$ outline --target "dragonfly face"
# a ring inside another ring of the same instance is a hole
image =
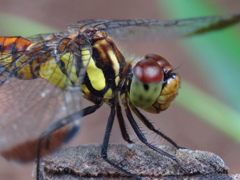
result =
[[[130,102],[135,106],[152,113],[159,113],[165,110],[169,107],[172,100],[176,97],[180,83],[180,79],[178,75],[174,73],[172,67],[167,60],[162,57],[158,55],[153,54],[149,54],[144,57],[144,59],[140,61],[134,66],[133,71],[133,76],[131,80],[130,90],[129,94]]]
[[[141,35],[145,32],[156,39],[168,37],[169,28],[172,28],[170,36],[186,36],[203,33],[225,27],[240,21],[240,15],[220,16],[170,21],[148,20],[99,20],[95,21],[89,20],[79,22],[69,27],[68,31],[51,34],[40,34],[29,38],[17,37],[0,37],[0,108],[1,112],[0,121],[0,153],[6,158],[11,160],[28,161],[52,151],[71,138],[81,124],[81,117],[95,112],[104,102],[110,106],[110,113],[103,142],[102,157],[110,164],[128,174],[138,178],[138,176],[111,162],[107,157],[107,150],[111,129],[116,114],[123,138],[128,142],[132,143],[127,133],[120,104],[122,103],[128,120],[139,139],[152,149],[171,158],[185,171],[174,157],[148,143],[145,137],[141,132],[133,117],[132,112],[150,129],[167,140],[177,148],[180,148],[176,143],[156,129],[138,109],[139,108],[152,113],[158,113],[167,109],[177,94],[180,82],[178,75],[173,72],[173,68],[168,61],[159,55],[149,54],[137,61],[127,61],[111,38],[111,36],[119,38],[134,38],[138,34],[143,39]],[[94,105],[81,109],[81,96],[91,101]]]

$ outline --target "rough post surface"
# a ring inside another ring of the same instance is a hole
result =
[[[189,171],[187,175],[176,163],[176,162],[167,157],[160,154],[150,149],[144,145],[130,144],[110,144],[109,147],[108,156],[112,161],[133,173],[140,175],[145,179],[155,179],[153,178],[162,179],[207,179],[211,180],[218,179],[233,179],[227,174],[228,168],[220,157],[212,153],[204,151],[195,151],[187,149],[182,149],[176,150],[175,148],[167,146],[159,146],[159,148],[175,156],[183,167]],[[101,149],[101,145],[96,145],[92,144],[90,145],[86,145],[61,149],[50,155],[44,157],[41,161],[41,173],[42,179],[46,179],[50,180],[55,179],[63,180],[68,179],[87,179],[133,179],[125,174],[111,166],[102,159],[100,155]]]

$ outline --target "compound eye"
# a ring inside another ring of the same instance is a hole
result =
[[[163,76],[164,76],[162,67],[161,67],[157,61],[150,59],[145,59],[140,61],[135,65],[133,74],[134,74],[136,78],[137,78],[142,82],[146,83],[161,82],[163,80]]]
[[[149,60],[153,60],[157,62],[161,67],[170,66],[171,66],[169,62],[164,58],[161,56],[154,54],[147,54],[146,56],[145,54],[145,59]]]
[[[133,105],[137,107],[139,107],[143,109],[150,107],[154,104],[160,95],[161,93],[163,81],[164,76],[163,69],[158,63],[157,61],[150,59],[144,59],[140,61],[134,66],[134,67],[132,80],[130,88],[130,100]]]

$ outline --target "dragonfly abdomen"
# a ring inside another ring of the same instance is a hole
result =
[[[22,36],[18,36],[14,37],[0,37],[0,51],[1,55],[4,54],[10,54],[15,55],[16,53],[25,51],[27,48],[32,42],[26,39],[21,37]]]
[[[16,78],[23,79],[32,79],[36,78],[33,72],[31,67],[31,63],[26,63],[26,65],[24,65],[24,60],[19,61],[20,57],[24,54],[32,43],[31,41],[21,37],[22,36],[17,36],[15,37],[0,37],[0,64],[1,69],[0,70],[1,74],[8,73],[13,73],[13,74]],[[20,68],[20,66],[23,66],[24,67]]]

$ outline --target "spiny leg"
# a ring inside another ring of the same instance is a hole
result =
[[[183,148],[183,147],[178,146],[174,141],[164,134],[158,130],[156,129],[155,128],[149,120],[134,106],[131,104],[130,103],[130,107],[132,110],[137,116],[146,126],[146,127],[154,132],[158,135],[159,135],[165,139],[175,147],[178,149]]]
[[[123,139],[129,143],[133,143],[135,142],[131,141],[128,133],[126,127],[123,116],[122,117],[122,112],[120,104],[117,102],[116,105],[117,117],[119,124],[121,132]]]
[[[188,171],[183,167],[181,165],[176,157],[167,153],[168,152],[162,151],[163,150],[157,148],[149,143],[148,142],[146,138],[138,126],[132,115],[131,111],[128,105],[129,104],[124,104],[126,114],[129,121],[133,129],[140,140],[146,145],[150,148],[163,155],[166,156],[175,161],[182,170],[187,173]]]
[[[109,141],[112,128],[115,116],[115,107],[114,102],[111,106],[111,110],[110,115],[109,115],[107,124],[105,133],[102,145],[101,157],[108,163],[112,166],[121,171],[135,178],[136,179],[141,179],[141,177],[135,174],[133,174],[126,170],[121,167],[113,162],[109,159],[107,153]]]
[[[96,104],[92,106],[87,107],[83,109],[82,110],[70,115],[55,122],[48,127],[40,136],[38,144],[37,157],[37,180],[40,180],[40,160],[41,154],[42,144],[44,140],[47,140],[47,147],[49,142],[49,137],[52,133],[61,128],[69,124],[74,122],[75,121],[79,119],[77,119],[72,118],[76,115],[81,115],[81,117],[83,117],[93,113],[99,108],[101,107],[102,103],[100,104]]]

